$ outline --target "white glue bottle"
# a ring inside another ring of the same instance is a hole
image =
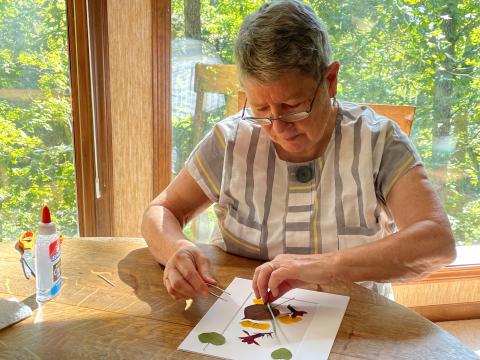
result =
[[[39,229],[36,237],[34,246],[35,250],[36,284],[36,300],[39,302],[45,302],[53,298],[60,290],[62,282],[60,266],[61,244],[60,234],[56,230],[56,225],[51,220],[49,208],[45,206],[42,213],[42,221],[39,225]]]

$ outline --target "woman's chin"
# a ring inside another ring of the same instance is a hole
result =
[[[299,153],[305,152],[307,150],[305,142],[300,141],[296,140],[298,141],[285,141],[281,143],[280,144],[280,145],[285,152],[298,154]]]

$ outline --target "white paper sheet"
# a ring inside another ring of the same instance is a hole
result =
[[[284,324],[276,319],[277,336],[261,336],[255,339],[259,345],[243,343],[239,337],[246,336],[245,330],[250,334],[273,332],[272,325],[267,331],[240,326],[240,322],[244,319],[244,308],[253,304],[254,294],[252,290],[252,281],[240,278],[235,278],[226,290],[231,296],[223,293],[222,297],[228,301],[217,300],[210,309],[180,345],[177,349],[228,359],[271,359],[271,353],[280,348],[287,348],[293,355],[292,359],[327,359],[334,341],[350,297],[300,289],[294,289],[275,301],[271,305],[282,313],[290,313],[286,305],[291,305],[297,310],[307,311],[299,322],[292,324]],[[216,332],[222,334],[226,340],[225,344],[217,346],[200,342],[198,335],[206,332]],[[256,322],[272,324],[270,320]]]

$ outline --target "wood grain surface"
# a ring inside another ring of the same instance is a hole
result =
[[[23,275],[18,254],[11,243],[0,243],[0,298],[14,297],[23,301],[34,309],[34,316],[0,332],[0,359],[65,359],[101,358],[156,359],[206,359],[207,357],[175,350],[196,323],[200,320],[214,302],[215,298],[196,299],[188,311],[184,311],[185,301],[172,301],[162,285],[162,267],[153,260],[142,239],[128,238],[84,238],[64,240],[62,252],[62,270],[64,282],[61,292],[55,299],[38,308],[35,299],[35,285],[33,280],[26,280]],[[320,287],[322,291],[347,295],[351,298],[329,359],[479,359],[476,355],[455,338],[434,324],[410,310],[355,284],[343,283]],[[200,245],[211,259],[214,275],[222,287],[226,287],[235,276],[250,278],[259,262],[227,254],[212,245]],[[112,286],[96,274],[101,274],[116,286]]]
[[[143,212],[155,195],[153,188],[153,136],[152,132],[153,126],[152,30],[152,17],[151,0],[108,0],[108,19],[111,111],[113,168],[113,188],[114,205],[113,236],[139,236]]]

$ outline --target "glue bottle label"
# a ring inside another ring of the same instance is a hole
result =
[[[54,262],[59,256],[60,258],[60,238],[57,238],[56,240],[49,245],[49,256],[51,261]]]
[[[61,245],[60,237],[58,233],[48,236],[41,235],[37,237],[35,246],[36,248],[36,268],[37,272],[36,276],[37,288],[37,300],[41,302],[47,301],[54,297],[59,292],[62,283],[61,270]]]

